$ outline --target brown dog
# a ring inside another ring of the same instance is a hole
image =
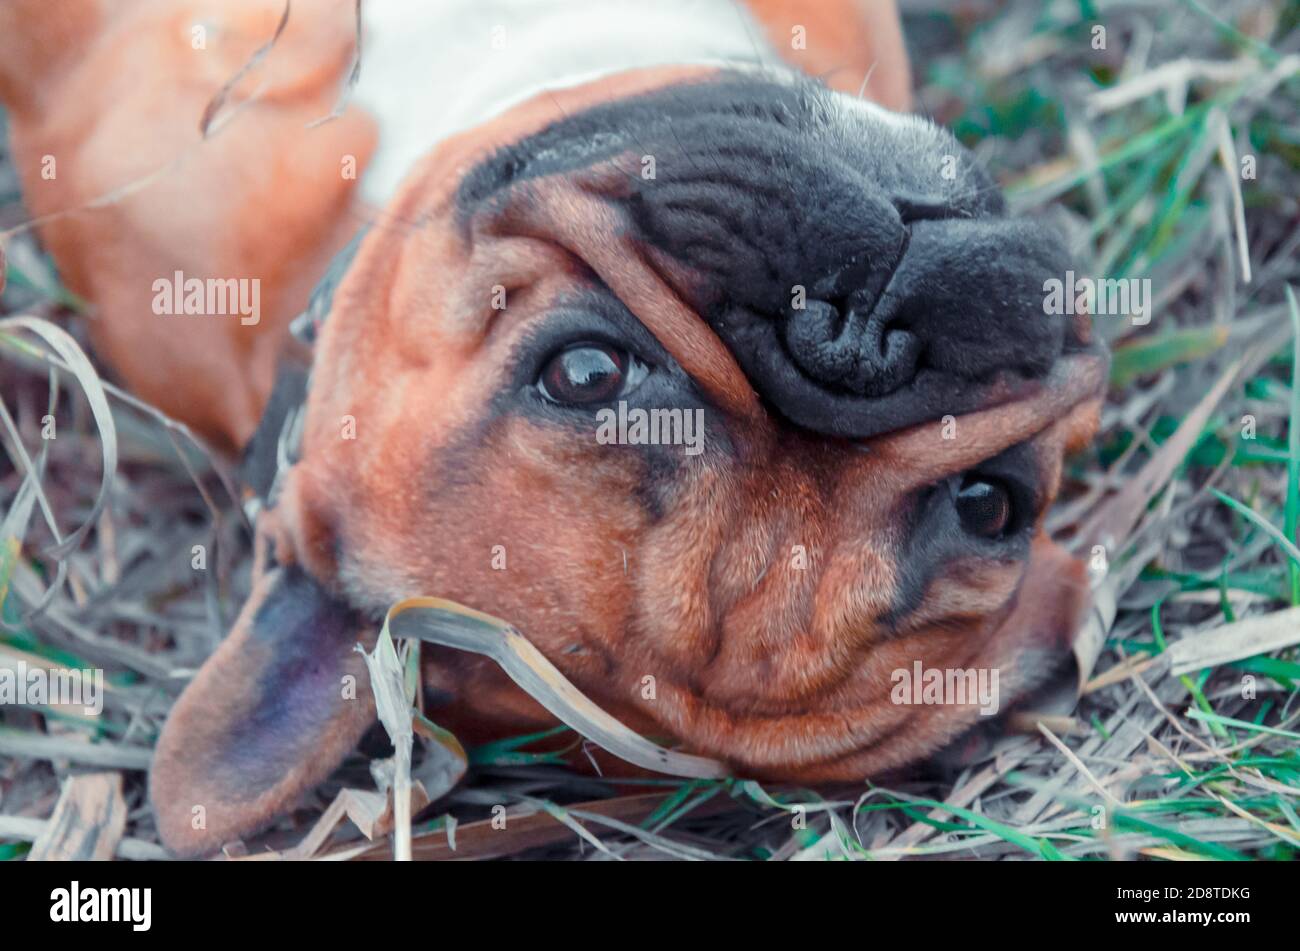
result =
[[[630,726],[726,761],[741,775],[852,780],[926,756],[981,720],[979,700],[927,700],[898,689],[900,670],[996,671],[1001,710],[1036,687],[1069,646],[1088,587],[1081,567],[1042,534],[1042,517],[1058,491],[1063,453],[1092,435],[1107,362],[1085,319],[1044,314],[1043,284],[1069,267],[1058,240],[1033,224],[1007,219],[995,186],[948,134],[777,67],[775,50],[795,42],[786,57],[830,69],[838,50],[795,4],[754,2],[729,34],[684,0],[671,58],[637,54],[663,24],[634,21],[601,36],[618,64],[529,78],[541,91],[522,101],[493,100],[491,76],[471,85],[487,102],[451,102],[424,127],[410,118],[439,95],[404,86],[394,111],[364,78],[355,98],[378,127],[370,188],[385,210],[340,261],[325,296],[300,435],[284,429],[293,464],[277,473],[259,520],[255,588],[230,635],[179,700],[159,742],[151,787],[163,840],[178,853],[201,853],[264,826],[331,771],[375,718],[367,690],[341,690],[345,677],[367,678],[355,644],[372,644],[378,620],[396,599],[434,593],[510,619],[570,680]],[[250,246],[243,202],[196,216],[232,229],[216,243],[246,253],[209,265],[197,248],[193,273],[266,277],[278,301],[294,301],[302,275],[337,244],[351,196],[332,179],[341,156],[365,153],[372,127],[362,119],[301,128],[328,111],[349,59],[323,39],[331,68],[316,68],[310,34],[345,29],[338,4],[327,4],[283,35],[294,94],[248,110],[267,125],[270,163],[300,148],[309,153],[296,231]],[[100,331],[111,359],[123,308],[188,249],[147,243],[156,213],[132,198],[116,223],[129,266],[117,284],[80,215],[46,233],[69,278],[107,312]],[[531,728],[551,720],[485,660],[434,650],[426,681],[446,703],[434,717],[469,740]],[[171,407],[238,445],[270,381],[260,365],[237,370],[218,353],[184,356],[179,330],[158,344],[215,390],[224,373],[242,373],[238,406],[190,407],[196,388],[171,393]],[[871,80],[900,106],[907,79],[892,5],[844,3],[824,5],[886,72]],[[207,159],[245,195],[249,177],[288,189],[292,174],[242,169],[237,117]],[[569,62],[562,19],[544,27],[506,20],[501,33]],[[701,424],[680,446],[621,425],[637,416]],[[278,443],[293,407],[275,399],[258,443]],[[204,332],[260,349],[230,320]],[[265,213],[293,219],[297,207],[271,193]],[[390,200],[403,155],[423,155]],[[419,20],[398,21],[401,36],[424,37]],[[42,107],[50,125],[60,107],[53,92]],[[332,169],[328,184],[311,179],[313,163]],[[145,390],[141,362],[125,376]],[[367,47],[381,64],[405,61]],[[462,72],[489,54],[475,47]]]

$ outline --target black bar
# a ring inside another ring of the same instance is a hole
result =
[[[427,929],[431,939],[472,938],[477,927],[497,939],[503,929],[580,928],[585,934],[613,936],[660,929],[665,937],[692,920],[733,935],[775,924],[823,928],[847,925],[862,937],[889,932],[903,942],[988,934],[990,928],[1050,928],[1045,934],[1185,937],[1194,930],[1218,940],[1295,925],[1295,870],[1281,863],[933,862],[790,864],[764,869],[757,863],[669,863],[538,862],[310,863],[222,861],[181,863],[0,863],[0,893],[6,937],[19,938],[29,931],[57,936],[111,934],[127,938],[195,939],[270,930],[302,940],[381,937],[404,925]],[[131,922],[54,922],[50,918],[63,889],[69,899],[74,880],[82,900],[94,889],[149,889],[149,928],[137,932]]]

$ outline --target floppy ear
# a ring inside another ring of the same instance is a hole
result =
[[[1017,593],[1014,607],[1001,630],[1022,632],[1024,646],[1017,658],[1016,678],[1024,690],[1040,692],[1053,686],[1064,675],[1066,662],[1075,661],[1073,645],[1091,604],[1090,587],[1086,565],[1044,534],[1040,534],[1033,540],[1028,570]],[[1075,671],[1069,671],[1069,680],[1073,683]]]
[[[1086,564],[1043,533],[1033,539],[1028,572],[1020,585],[1011,613],[1003,622],[999,631],[1016,636],[1018,647],[1014,654],[1014,668],[1008,671],[1014,679],[1010,686],[1016,696],[1014,706],[1021,711],[1067,714],[1073,710],[1078,698],[1079,662],[1073,646],[1092,602]],[[1003,736],[1008,720],[1001,717],[982,721],[956,737],[933,757],[933,761],[953,771],[965,769],[989,755],[996,740]]]
[[[374,633],[357,614],[330,596],[316,581],[297,567],[262,564],[258,569],[253,591],[225,641],[207,661],[173,708],[158,742],[150,779],[150,794],[162,842],[173,852],[186,857],[212,852],[233,839],[259,831],[330,773],[376,718],[363,657],[354,650],[359,640],[373,641]]]

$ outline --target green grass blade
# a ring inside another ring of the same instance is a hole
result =
[[[1297,523],[1300,518],[1300,310],[1292,287],[1288,284],[1286,293],[1293,332],[1293,359],[1288,428],[1288,461],[1287,468],[1288,480],[1284,514],[1284,531],[1287,538],[1294,542],[1300,541],[1297,535]],[[1300,605],[1300,565],[1293,559],[1289,564],[1290,597],[1292,605]]]
[[[1300,733],[1262,725],[1227,717],[1214,713],[1209,713],[1198,710],[1189,710],[1186,715],[1191,719],[1200,720],[1209,723],[1218,723],[1222,725],[1235,727],[1254,732],[1268,734],[1300,741]]]
[[[1275,526],[1252,508],[1229,496],[1216,489],[1211,488],[1211,492],[1218,498],[1264,531],[1277,543],[1294,563],[1300,563],[1300,549]]]

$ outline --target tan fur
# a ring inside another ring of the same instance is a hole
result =
[[[769,42],[787,62],[811,76],[819,77],[831,88],[853,95],[860,94],[895,111],[911,110],[911,74],[897,9],[891,0],[746,0],[746,5],[761,24]]]

